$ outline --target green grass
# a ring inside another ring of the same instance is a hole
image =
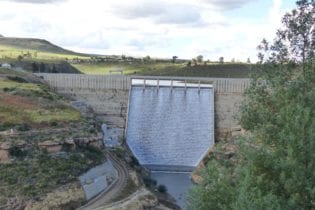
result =
[[[207,65],[202,65],[187,67],[184,63],[180,64],[164,63],[153,63],[141,64],[109,64],[105,63],[95,64],[91,64],[85,63],[72,65],[77,69],[86,74],[93,74],[108,75],[110,70],[114,70],[118,68],[122,68],[125,75],[135,75],[158,76],[176,76],[199,77],[209,77],[240,78],[244,78],[248,77],[251,70],[251,65],[245,64],[239,64],[229,63],[223,64],[211,63]]]
[[[76,110],[70,108],[66,108],[64,109],[60,109],[46,110],[42,109],[30,111],[26,111],[25,113],[30,121],[30,122],[37,123],[43,123],[43,122],[47,123],[54,122],[58,122],[62,121],[63,122],[76,121],[80,119],[81,117],[81,113]]]
[[[20,83],[8,80],[1,80],[1,77],[0,79],[0,89],[4,90],[2,89],[6,88],[20,90],[25,90],[40,91],[42,90],[41,86],[37,84],[31,83]]]
[[[27,82],[19,82],[13,81],[5,77],[0,75],[0,126],[3,130],[11,126],[23,124],[30,124],[39,125],[43,123],[60,122],[65,122],[78,121],[82,118],[80,112],[66,104],[63,98],[55,93],[51,92],[46,85]],[[8,70],[1,70],[2,72],[10,75],[12,71]],[[20,76],[18,78],[24,78],[26,77]]]
[[[12,46],[0,45],[0,60],[11,62],[9,61],[16,61],[18,57],[19,56],[28,53],[30,54],[30,57],[25,56],[22,60],[27,61],[48,62],[54,61],[53,62],[59,61],[63,61],[67,59],[77,59],[75,58],[82,59],[89,59],[89,57],[88,56],[84,56],[72,54],[53,52],[40,51],[34,50],[30,50],[16,47]]]

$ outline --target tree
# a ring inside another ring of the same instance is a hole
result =
[[[246,62],[249,64],[251,63],[250,57],[249,59],[248,57]]]
[[[202,63],[203,61],[203,56],[202,55],[198,55],[196,58],[198,63]]]
[[[57,69],[55,64],[53,64],[51,71],[53,73],[58,73]]]
[[[151,60],[151,58],[148,54],[144,59],[144,60],[149,61]]]
[[[173,56],[172,59],[172,63],[175,63],[177,58],[179,57],[177,56]]]
[[[33,62],[32,65],[32,72],[34,73],[39,72],[39,68],[36,62]]]
[[[166,193],[167,191],[167,187],[164,185],[159,185],[158,188],[157,188],[160,193]]]
[[[235,63],[235,58],[232,58],[231,61],[231,63]]]
[[[219,59],[219,63],[222,64],[224,63],[224,57],[220,57]]]
[[[198,64],[197,61],[198,60],[194,58],[193,57],[192,62],[194,65],[195,66],[199,65]]]
[[[217,158],[210,162],[205,171],[211,170],[211,173],[203,173],[204,181],[193,189],[188,200],[191,209],[315,209],[315,160],[314,156],[315,146],[315,76],[314,35],[315,0],[309,0],[297,1],[297,9],[285,15],[282,21],[284,26],[276,35],[275,41],[270,45],[265,39],[259,47],[261,51],[259,55],[260,61],[252,78],[250,87],[246,92],[246,100],[243,105],[240,121],[242,125],[250,134],[240,141],[236,164],[221,160]],[[305,36],[306,31],[309,35],[313,36]]]
[[[42,62],[41,62],[39,67],[39,71],[42,73],[44,73],[46,70],[46,65]]]
[[[20,55],[17,57],[18,61],[21,61],[24,57],[21,55]]]

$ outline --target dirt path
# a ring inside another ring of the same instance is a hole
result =
[[[127,184],[128,176],[128,171],[125,167],[121,161],[119,161],[117,157],[109,152],[107,157],[111,160],[114,167],[117,171],[118,176],[115,182],[99,195],[92,199],[85,205],[79,208],[78,210],[90,210],[94,209],[103,205],[109,204],[119,193],[119,192],[123,190]]]

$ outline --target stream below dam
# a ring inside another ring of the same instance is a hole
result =
[[[163,185],[167,187],[167,191],[176,201],[177,205],[178,205],[182,208],[184,208],[186,199],[186,194],[191,186],[192,184],[191,177],[191,173],[183,172],[175,172],[159,171],[161,172],[156,171],[152,171],[151,174],[151,178],[152,178],[157,181],[158,186],[159,185]]]

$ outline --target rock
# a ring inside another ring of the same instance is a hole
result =
[[[231,129],[232,133],[234,131],[241,131],[242,130],[241,126],[235,126],[237,127],[232,127]]]
[[[47,141],[46,141],[38,143],[39,148],[43,150],[47,150],[48,153],[56,153],[61,151],[63,146],[60,142],[57,142],[49,140]]]
[[[4,163],[9,161],[10,159],[9,151],[12,146],[11,143],[7,142],[5,142],[1,144],[0,147],[0,163]]]
[[[17,147],[21,148],[25,148],[27,146],[27,142],[23,140],[21,140],[17,142],[16,145]]]
[[[9,150],[12,146],[13,145],[9,142],[5,142],[0,145],[0,149]]]
[[[67,149],[71,150],[75,150],[76,149],[76,145],[74,139],[73,138],[69,138],[65,140],[64,145]]]
[[[135,171],[130,171],[129,174],[129,176],[134,183],[137,187],[140,185],[138,177]]]

